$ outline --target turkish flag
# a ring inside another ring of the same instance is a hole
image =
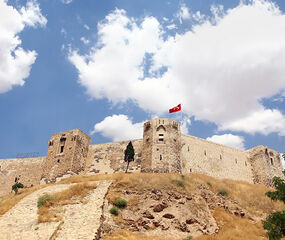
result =
[[[181,104],[177,105],[176,107],[169,109],[169,113],[173,113],[176,112],[181,111]]]

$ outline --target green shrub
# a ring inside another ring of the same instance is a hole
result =
[[[207,186],[208,184],[211,188],[212,186],[213,185],[209,182],[207,182]]]
[[[185,175],[182,174],[181,177],[183,180],[185,177]]]
[[[24,188],[24,185],[22,183],[18,182],[16,183],[12,186],[12,190],[15,191],[16,195],[18,193],[18,189],[20,188]]]
[[[37,207],[39,208],[45,204],[45,202],[49,201],[54,200],[54,197],[51,196],[46,194],[47,195],[44,195],[38,198]]]
[[[227,190],[221,189],[223,190],[218,190],[218,194],[224,196],[226,196],[228,194]]]
[[[116,216],[118,215],[119,211],[117,207],[113,207],[110,209],[110,213]]]
[[[175,180],[171,180],[174,182],[178,184],[179,186],[184,187],[185,186],[185,182],[181,180],[173,179]]]
[[[277,211],[267,216],[266,221],[262,221],[264,230],[267,230],[266,236],[271,240],[279,240],[285,236],[285,211]],[[274,187],[276,191],[272,192],[273,191],[266,192],[265,195],[274,201],[280,201],[284,203],[285,203],[285,180],[279,177],[273,177],[273,181]],[[285,171],[283,171],[284,176],[285,175]]]
[[[123,208],[127,206],[127,201],[122,199],[117,199],[119,200],[115,200],[114,205],[120,208]]]
[[[192,238],[192,236],[189,236],[184,239],[185,240],[191,240]]]

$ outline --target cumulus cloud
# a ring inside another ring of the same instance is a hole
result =
[[[256,119],[256,115],[271,115],[273,119],[277,118],[283,122],[284,115],[276,109],[266,109],[262,104],[261,100],[271,98],[285,88],[285,16],[273,2],[261,0],[255,0],[248,2],[243,1],[236,7],[225,11],[222,6],[212,7],[212,16],[192,26],[191,30],[168,37],[162,26],[155,17],[146,17],[141,21],[128,17],[125,11],[117,9],[109,14],[103,21],[98,24],[98,42],[91,48],[89,54],[81,55],[75,50],[70,52],[69,59],[77,69],[79,74],[79,83],[85,87],[89,95],[94,98],[105,98],[114,103],[123,103],[131,99],[141,108],[154,114],[160,115],[178,102],[182,103],[184,113],[189,116],[194,116],[196,120],[204,120],[216,123],[223,130],[231,129],[264,133],[275,132],[283,134],[285,125],[272,127],[270,121],[263,121],[260,127],[250,130],[243,127],[245,119]]]
[[[166,28],[170,30],[175,29],[177,28],[175,24],[169,24],[171,25],[167,25]]]
[[[62,0],[60,1],[64,4],[69,4],[74,0]]]
[[[47,20],[41,13],[41,10],[38,3],[34,0],[30,0],[32,1],[28,1],[26,7],[22,7],[20,10],[21,16],[22,14],[22,19],[23,23],[28,25],[29,26],[35,27],[38,25],[42,27],[46,26]]]
[[[196,12],[191,15],[191,16],[194,20],[198,22],[202,22],[206,20],[206,16],[199,11]]]
[[[24,83],[24,79],[28,77],[30,72],[31,66],[35,62],[37,54],[35,51],[24,50],[21,46],[21,41],[18,35],[26,26],[36,27],[39,26],[45,26],[47,22],[46,18],[41,13],[38,3],[35,1],[28,1],[25,7],[18,10],[13,7],[8,5],[6,1],[0,1],[0,74],[0,93],[6,92],[12,89],[13,86],[18,85],[22,86]]]
[[[84,37],[81,37],[80,39],[85,45],[89,44],[90,41]]]
[[[83,26],[86,30],[90,30],[90,27],[86,24],[83,25]]]
[[[269,133],[276,132],[281,136],[285,136],[285,118],[283,114],[278,110],[274,109],[273,110],[267,109],[266,110],[262,110],[257,112],[254,112],[248,116],[244,118],[233,121],[232,122],[223,124],[220,128],[223,129],[229,129],[235,131],[243,131],[252,134],[257,133],[261,133],[265,135],[268,135]]]
[[[191,124],[191,120],[187,118],[183,118],[182,122],[180,122],[180,125],[181,133],[188,135],[189,134],[189,130],[188,129]]]
[[[184,4],[185,3],[181,4],[181,6],[177,14],[177,16],[179,19],[179,20],[181,24],[183,20],[190,19],[190,12],[186,5]]]
[[[102,136],[110,138],[114,141],[121,141],[133,139],[138,139],[142,138],[143,132],[143,126],[144,122],[135,123],[125,115],[114,115],[106,117],[103,121],[102,121],[94,125],[94,129],[91,132],[92,136],[95,133],[100,133]]]
[[[235,148],[244,149],[244,138],[240,136],[229,134],[226,134],[222,135],[213,135],[212,137],[208,137],[207,140],[217,143],[233,147]]]

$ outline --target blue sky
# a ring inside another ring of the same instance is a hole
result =
[[[36,1],[0,0],[0,158],[14,158],[18,153],[37,152],[44,156],[47,151],[47,142],[51,134],[75,128],[79,128],[91,135],[93,144],[138,138],[142,137],[142,126],[145,121],[157,117],[167,117],[181,122],[184,133],[240,148],[248,149],[257,145],[266,145],[280,152],[285,152],[285,2],[281,0],[275,1],[256,0],[252,1],[204,1],[186,0],[182,1],[114,0],[99,1],[89,0],[46,0]],[[169,114],[168,109],[182,103],[182,114]]]

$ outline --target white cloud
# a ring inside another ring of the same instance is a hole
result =
[[[180,122],[180,125],[181,133],[188,135],[189,133],[188,127],[191,125],[191,120],[186,118],[183,118],[182,122]]]
[[[179,18],[180,23],[182,23],[182,20],[185,20],[190,19],[190,14],[189,10],[185,4],[183,4],[185,3],[181,4],[181,6],[176,16]]]
[[[83,26],[86,30],[90,30],[90,28],[87,24],[83,24],[85,25]]]
[[[36,27],[39,26],[45,26],[47,22],[46,18],[41,13],[38,3],[35,1],[28,1],[26,7],[22,7],[19,11],[13,7],[8,5],[6,1],[0,1],[0,74],[0,93],[6,92],[12,89],[13,86],[17,85],[24,86],[24,81],[29,75],[32,64],[35,62],[37,54],[35,51],[24,50],[21,46],[21,40],[18,35],[26,26]]]
[[[34,0],[30,0],[29,2],[28,0],[26,7],[22,7],[20,10],[21,16],[22,14],[22,19],[23,23],[28,25],[29,26],[35,27],[38,25],[42,27],[44,27],[47,23],[47,19],[41,14],[41,10],[38,3]]]
[[[244,149],[244,138],[240,136],[229,134],[225,134],[223,135],[213,135],[212,137],[208,137],[207,140],[210,141],[221,144],[233,147],[235,148]]]
[[[175,29],[177,28],[175,24],[171,24],[165,27],[170,30]]]
[[[195,21],[199,22],[203,23],[202,22],[206,20],[206,16],[200,13],[202,12],[198,11],[195,13],[191,15],[193,16],[191,16]]]
[[[64,4],[69,4],[74,0],[62,0],[60,1]]]
[[[233,121],[232,122],[223,124],[220,128],[221,129],[229,129],[235,131],[243,131],[252,134],[257,133],[261,133],[265,135],[268,135],[269,133],[276,132],[281,136],[285,136],[285,117],[280,111],[275,109],[271,110],[269,109],[265,109],[267,110],[263,110],[256,112],[254,112],[248,116],[244,118]]]
[[[141,139],[143,134],[143,126],[144,122],[136,123],[132,123],[132,120],[127,117],[129,116],[123,115],[113,115],[107,117],[102,121],[94,125],[94,128],[91,133],[92,135],[97,132],[101,134],[102,136],[110,138],[114,141],[120,141],[136,139]]]
[[[162,26],[155,17],[145,17],[140,24],[133,18],[129,18],[124,10],[116,10],[108,15],[105,20],[98,24],[98,41],[91,49],[89,54],[81,55],[76,51],[70,51],[69,60],[75,65],[79,74],[79,83],[85,87],[89,95],[94,98],[105,98],[114,103],[123,103],[130,99],[139,105],[138,106],[146,111],[159,115],[165,112],[178,102],[182,103],[183,112],[189,116],[195,116],[195,120],[206,120],[215,123],[223,129],[244,129],[240,131],[250,131],[245,128],[238,127],[236,123],[252,115],[270,111],[277,117],[276,110],[265,109],[261,102],[262,99],[268,99],[277,94],[285,87],[285,16],[271,1],[255,0],[246,5],[243,1],[236,7],[225,12],[221,6],[212,9],[213,17],[195,25],[191,30],[171,36],[166,36]],[[272,131],[282,134],[282,127],[260,127],[252,132],[266,133]],[[149,63],[150,68],[146,75],[144,71]],[[279,119],[283,119],[284,115],[280,112]]]
[[[65,38],[67,35],[67,33],[65,28],[61,28],[60,34],[61,33]]]
[[[90,41],[84,37],[81,37],[80,39],[85,45],[89,44]]]

